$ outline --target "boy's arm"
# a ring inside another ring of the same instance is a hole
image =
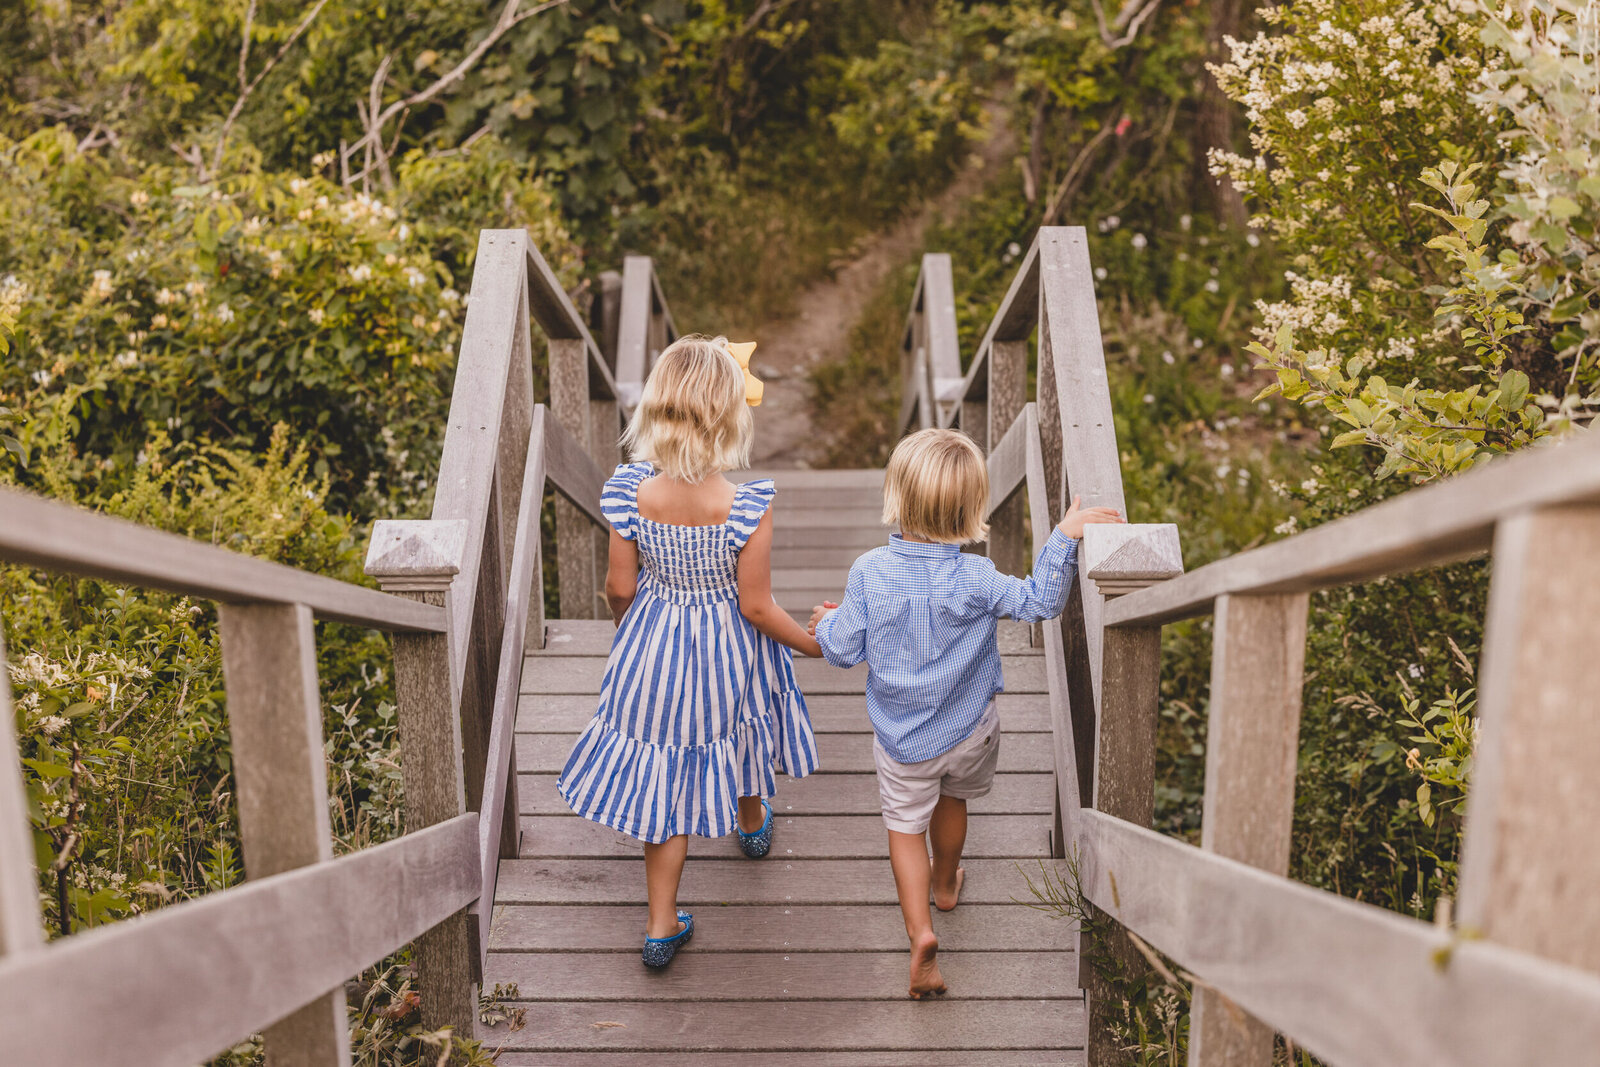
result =
[[[848,668],[864,661],[866,625],[864,585],[858,569],[852,567],[844,596],[839,607],[826,612],[815,624],[815,636],[825,659],[835,667]]]
[[[1052,532],[1039,556],[1029,577],[1020,579],[994,571],[992,575],[990,590],[990,609],[992,614],[1030,623],[1060,615],[1064,609],[1076,569],[1076,558],[1079,541],[1068,537],[1058,529]]]

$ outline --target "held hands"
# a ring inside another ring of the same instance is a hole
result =
[[[1056,529],[1069,538],[1081,540],[1085,525],[1097,523],[1125,523],[1126,521],[1116,509],[1105,507],[1080,508],[1081,496],[1074,496],[1072,504]]]
[[[838,603],[824,601],[823,604],[815,606],[807,627],[808,634],[815,636],[817,626],[823,618],[831,611],[837,609]]]

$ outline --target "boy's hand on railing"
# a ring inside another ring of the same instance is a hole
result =
[[[1096,523],[1126,523],[1125,519],[1116,509],[1105,507],[1080,508],[1081,496],[1075,496],[1066,514],[1056,528],[1066,536],[1073,539],[1081,539],[1086,525]]]
[[[824,601],[823,604],[815,606],[806,630],[810,635],[815,636],[817,626],[823,617],[831,611],[837,609],[838,603]]]

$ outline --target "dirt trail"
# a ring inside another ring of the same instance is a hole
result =
[[[826,449],[821,436],[814,427],[810,370],[819,362],[842,355],[867,304],[890,272],[921,252],[925,231],[936,221],[948,221],[963,202],[977,194],[1015,154],[1016,140],[999,106],[988,108],[989,134],[948,187],[890,228],[856,243],[851,260],[831,277],[813,284],[799,297],[797,315],[767,324],[753,333],[759,344],[754,366],[767,384],[763,404],[755,410],[755,448],[751,466],[762,468],[809,468]]]

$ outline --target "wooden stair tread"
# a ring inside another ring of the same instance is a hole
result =
[[[518,733],[555,733],[575,736],[591,719],[597,707],[597,694],[524,694],[519,701],[517,728]],[[807,694],[806,703],[815,733],[870,733],[870,728],[863,695],[859,694]],[[1007,733],[1048,733],[1050,729],[1048,697],[1043,694],[1003,692],[996,697],[1003,727]]]
[[[527,657],[521,680],[521,693],[598,695],[606,661],[601,655],[571,656],[544,652]],[[844,671],[820,660],[802,658],[794,662],[796,681],[804,694],[864,693],[867,671],[865,663]],[[1002,655],[1002,662],[1006,691],[1010,693],[1046,693],[1043,659],[1036,655]]]

